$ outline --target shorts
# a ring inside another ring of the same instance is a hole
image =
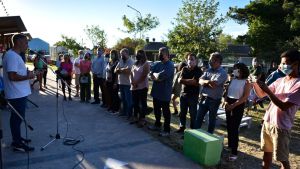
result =
[[[81,74],[75,74],[75,86],[81,85],[80,84],[79,79],[80,75]]]
[[[272,152],[274,160],[279,161],[288,161],[289,159],[289,148],[290,136],[291,132],[290,130],[282,129],[281,129],[276,126],[270,124],[266,122],[264,122],[261,132],[261,149],[265,152]]]

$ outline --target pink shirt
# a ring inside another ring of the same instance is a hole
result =
[[[276,126],[281,129],[285,129],[290,130],[292,127],[294,121],[295,115],[298,110],[300,106],[300,78],[295,79],[287,81],[285,81],[286,77],[284,77],[277,80],[269,86],[269,88],[281,101],[294,103],[294,105],[285,111],[283,111],[279,108],[272,102],[270,104],[268,108],[264,117],[264,120],[269,123]]]
[[[80,62],[80,66],[79,66],[81,73],[89,73],[91,70],[91,63],[92,65],[91,61],[87,60],[83,60],[81,61]]]
[[[136,81],[140,79],[144,73],[144,66],[148,66],[148,63],[146,62],[142,65],[133,65],[131,72],[132,70],[132,76],[133,74],[132,78],[135,82]],[[133,88],[132,84],[131,86],[131,90],[136,90],[141,89],[148,88],[149,84],[148,86],[148,79],[147,77],[142,81],[141,81],[138,83],[136,88]]]
[[[65,62],[61,62],[61,66],[60,64],[61,69],[67,71],[69,75],[71,75],[73,68],[73,64],[71,62],[67,63]]]

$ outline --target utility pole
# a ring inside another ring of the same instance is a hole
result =
[[[133,7],[129,5],[127,5],[127,7],[135,11],[140,15],[140,19],[142,20],[143,18],[141,12],[136,9]],[[142,38],[141,35],[142,32],[140,30],[140,40]]]

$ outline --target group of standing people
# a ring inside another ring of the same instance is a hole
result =
[[[211,53],[209,60],[210,68],[203,72],[198,68],[196,56],[190,52],[187,56],[187,64],[178,74],[177,82],[182,85],[180,92],[180,125],[179,134],[186,129],[186,113],[190,112],[190,128],[195,129],[201,128],[205,116],[209,111],[208,132],[213,133],[216,125],[216,115],[223,95],[225,98],[225,106],[227,122],[228,146],[231,150],[230,161],[237,160],[238,138],[239,127],[247,99],[252,88],[259,98],[268,96],[271,102],[265,113],[261,134],[261,145],[264,152],[263,161],[263,168],[270,168],[272,157],[280,162],[282,168],[290,168],[289,161],[289,146],[291,129],[294,121],[295,115],[300,106],[300,79],[299,75],[300,61],[300,54],[298,50],[289,50],[281,54],[281,63],[278,70],[286,76],[276,79],[268,87],[264,82],[255,79],[252,81],[248,79],[250,73],[246,65],[242,63],[235,64],[233,72],[234,77],[229,83],[224,96],[223,87],[227,79],[227,74],[221,66],[223,58],[219,53]],[[159,60],[150,67],[144,50],[138,50],[135,56],[135,62],[130,58],[128,49],[124,48],[120,52],[120,59],[117,51],[113,50],[106,56],[102,49],[98,49],[98,55],[92,62],[90,53],[83,54],[83,50],[78,52],[79,56],[72,64],[69,54],[63,55],[64,60],[59,65],[57,73],[66,83],[62,83],[64,97],[66,101],[65,89],[66,85],[69,92],[69,100],[72,100],[70,87],[72,78],[73,65],[75,70],[76,97],[80,95],[81,102],[88,102],[91,98],[90,93],[92,77],[94,84],[94,104],[100,103],[99,92],[99,86],[102,94],[102,107],[107,108],[114,113],[119,110],[119,101],[118,90],[121,94],[122,110],[118,115],[126,116],[141,127],[145,126],[145,116],[147,112],[148,74],[153,82],[151,93],[153,100],[155,119],[154,125],[149,125],[148,129],[160,131],[159,136],[169,136],[171,115],[169,106],[173,90],[174,65],[170,58],[169,50],[165,48],[159,48]],[[26,69],[21,53],[26,51],[28,44],[27,37],[22,34],[17,34],[12,37],[13,48],[6,52],[3,58],[3,76],[5,97],[16,110],[25,118],[26,98],[31,93],[29,80],[34,78],[34,73]],[[12,146],[15,151],[34,151],[33,147],[25,145],[32,140],[21,137],[20,125],[23,120],[15,114],[11,112],[10,123],[12,138]],[[163,130],[161,132],[161,114],[164,118]],[[43,69],[38,60],[36,69]],[[89,73],[92,72],[93,78]]]

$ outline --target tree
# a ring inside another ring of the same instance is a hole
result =
[[[219,3],[214,0],[183,0],[183,7],[179,9],[179,11],[175,20],[176,22],[172,24],[175,26],[173,30],[169,31],[168,36],[168,46],[170,46],[173,52],[182,60],[185,52],[191,52],[195,53],[199,56],[206,58],[208,57],[210,53],[215,51],[218,49],[217,40],[218,36],[222,33],[222,28],[221,30],[220,24],[224,22],[225,18],[222,16],[217,17],[217,12]]]
[[[96,25],[92,25],[90,26],[86,25],[86,28],[84,30],[86,34],[91,41],[93,45],[94,48],[99,47],[104,48],[102,49],[106,48],[107,39],[107,35],[104,30],[101,29],[100,26]]]
[[[145,44],[145,41],[141,39],[132,39],[128,37],[127,37],[123,39],[120,39],[117,43],[113,48],[119,51],[123,48],[127,48],[129,50],[129,54],[132,55],[134,55],[136,50],[141,49],[142,49]]]
[[[65,36],[66,35],[61,35],[62,39],[62,41],[59,41],[54,44],[54,46],[62,46],[73,51],[73,53],[77,53],[78,49],[79,50],[84,48],[77,42],[76,41],[74,38]]]
[[[150,14],[146,14],[146,17],[141,17],[143,16],[139,13],[134,20],[130,20],[126,15],[123,15],[122,20],[123,20],[123,24],[126,29],[127,30],[120,30],[126,33],[133,34],[135,39],[138,32],[140,35],[139,39],[144,39],[144,34],[149,31],[155,28],[159,25],[159,20],[158,18],[153,16]]]
[[[219,51],[222,51],[226,49],[228,45],[228,44],[232,44],[237,45],[238,43],[237,41],[233,36],[224,34],[223,33],[219,35],[218,38],[218,47]]]
[[[285,50],[289,48],[300,47],[299,41],[300,35],[300,1],[288,0],[256,0],[251,2],[243,8],[238,8],[236,7],[230,8],[228,15],[239,23],[242,24],[247,24],[249,28],[248,32],[243,37],[247,44],[251,45],[253,48],[253,56],[255,56],[267,60],[271,60]]]

